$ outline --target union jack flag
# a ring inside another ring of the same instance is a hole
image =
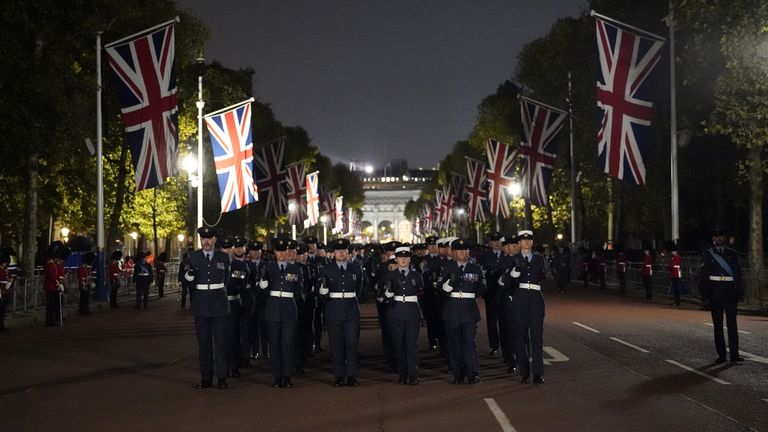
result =
[[[287,201],[285,196],[281,191],[282,184],[286,181],[286,173],[283,167],[284,143],[284,138],[279,138],[264,146],[261,151],[255,155],[254,164],[254,178],[257,184],[257,188],[261,195],[267,197],[263,200],[265,203],[265,218],[270,219],[284,215],[287,211]]]
[[[165,179],[178,173],[177,161],[178,157],[178,112],[176,78],[174,67],[175,49],[174,20],[144,31],[136,35],[105,45],[105,49],[118,89],[123,121],[135,171],[136,190],[153,188],[164,183]]]
[[[467,203],[469,220],[475,222],[485,222],[484,202],[486,199],[486,169],[484,163],[481,161],[467,157],[466,160],[467,164],[468,182],[466,191],[468,198]]]
[[[422,210],[421,214],[422,232],[426,234],[432,231],[433,227],[432,207],[427,203],[425,203]]]
[[[531,204],[538,206],[546,206],[548,201],[547,189],[557,154],[559,133],[563,127],[567,112],[551,107],[527,98],[521,98],[521,116],[523,136],[523,140],[520,147],[522,188],[523,196],[530,200]]]
[[[212,147],[220,191],[222,213],[236,210],[258,200],[257,188],[253,181],[252,163],[253,159],[253,145],[251,135],[251,99],[250,99],[220,113],[212,113],[204,117],[211,139]]]
[[[599,163],[610,176],[641,185],[645,184],[646,169],[644,161],[652,115],[653,102],[649,101],[651,80],[649,78],[659,60],[663,39],[658,37],[652,38],[640,36],[606,21],[596,16],[596,31],[600,65],[597,84],[597,96],[598,116],[602,117],[600,130],[597,135]]]
[[[443,188],[441,205],[443,209],[442,214],[442,220],[441,225],[446,229],[450,227],[451,225],[453,215],[454,193],[452,189],[451,185],[444,185]]]
[[[306,217],[306,213],[304,205],[306,194],[306,161],[301,161],[286,167],[286,182],[283,184],[288,205],[293,203],[294,211],[289,211],[289,224],[303,225],[303,221]]]
[[[466,195],[467,177],[461,174],[453,172],[455,173],[451,173],[451,186],[453,193],[454,206],[463,206],[466,202]]]
[[[441,190],[435,190],[435,204],[433,208],[434,214],[433,222],[433,226],[438,230],[442,229],[444,228],[443,224],[445,209],[442,205],[444,192]]]
[[[486,174],[489,187],[488,198],[490,209],[490,213],[496,215],[500,213],[506,219],[509,215],[509,208],[506,188],[512,183],[514,171],[514,163],[518,153],[508,145],[491,139],[486,142],[487,158],[488,162]]]
[[[340,196],[335,199],[334,216],[334,225],[338,233],[344,233],[344,219],[343,200],[343,196]]]
[[[316,171],[306,176],[306,194],[307,210],[309,222],[309,227],[318,224],[319,212],[319,196],[318,192],[319,172]]]

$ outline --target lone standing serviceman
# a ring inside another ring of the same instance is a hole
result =
[[[184,278],[190,282],[190,288],[194,295],[194,300],[191,304],[190,310],[194,318],[198,346],[201,381],[194,387],[202,389],[212,387],[214,372],[217,379],[217,388],[226,390],[227,367],[225,353],[226,316],[229,312],[229,303],[225,287],[229,273],[229,264],[230,260],[227,254],[213,249],[216,242],[216,229],[208,227],[202,227],[197,230],[200,237],[202,249],[190,252],[187,261],[188,267]]]

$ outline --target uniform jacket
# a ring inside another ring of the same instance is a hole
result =
[[[264,316],[264,320],[270,322],[282,322],[295,321],[298,315],[296,301],[301,298],[303,289],[303,277],[301,268],[297,264],[286,262],[283,272],[281,273],[278,261],[272,261],[264,265],[264,280],[268,281],[268,288],[258,288],[265,299]],[[281,292],[292,292],[294,297],[278,297],[270,295],[270,291]]]
[[[400,269],[392,271],[388,271],[384,278],[386,289],[394,294],[392,298],[384,297],[388,308],[387,315],[387,319],[394,320],[418,320],[422,319],[422,313],[418,301],[414,302],[404,302],[403,296],[421,296],[423,291],[423,286],[424,282],[421,274],[412,269],[404,276]]]
[[[113,261],[110,265],[109,274],[109,280],[111,284],[114,284],[119,283],[119,278],[122,272],[122,269],[120,265],[119,261]]]
[[[644,255],[643,258],[643,266],[641,270],[641,276],[644,277],[650,277],[652,276],[653,268],[653,257],[650,255]]]
[[[52,260],[50,260],[46,263],[44,277],[44,284],[43,288],[46,293],[57,293],[59,284],[63,283],[65,276],[65,271],[63,265]]]
[[[323,266],[322,277],[324,281],[324,286],[332,293],[351,292],[359,295],[362,289],[362,284],[363,280],[362,269],[356,263],[347,263],[345,272],[342,274],[339,265],[334,261]],[[360,320],[360,311],[357,297],[347,298],[332,298],[326,294],[325,313],[326,320],[334,321]]]
[[[230,263],[229,279],[226,288],[228,296],[234,296],[242,294],[245,290],[248,283],[250,274],[248,264],[243,260],[235,259],[233,258]]]
[[[229,312],[229,304],[225,288],[208,290],[202,289],[197,289],[197,285],[204,284],[227,284],[229,277],[230,257],[219,250],[213,251],[210,263],[202,250],[197,250],[188,254],[187,263],[192,272],[194,278],[190,283],[190,288],[195,290],[194,300],[191,305],[190,311],[194,317],[217,317],[226,316]]]
[[[546,274],[544,257],[538,253],[533,252],[529,262],[525,258],[522,252],[513,256],[514,267],[520,274],[517,279],[518,285],[524,283],[535,284],[541,286]],[[537,290],[523,289],[519,288],[516,293],[510,305],[516,309],[526,309],[532,304],[537,304],[543,301],[543,295],[541,290]]]
[[[702,262],[699,271],[701,283],[707,284],[708,290],[703,290],[713,302],[722,301],[740,301],[743,297],[743,287],[738,254],[734,249],[724,247],[721,252],[716,248],[710,249],[702,255]],[[731,268],[734,274],[732,276],[714,259],[713,254],[722,258]],[[720,280],[729,277],[733,277],[733,281]],[[712,277],[718,280],[711,280]]]
[[[616,256],[616,273],[625,273],[626,271],[626,257],[623,252],[619,252]]]
[[[681,271],[682,257],[679,255],[675,255],[673,254],[670,259],[669,267],[670,279],[681,279]]]
[[[486,288],[483,279],[482,269],[476,264],[465,262],[463,273],[459,266],[454,260],[444,260],[441,277],[442,282],[450,281],[453,288],[452,292],[447,294],[448,295],[443,303],[441,312],[443,320],[452,322],[465,323],[476,322],[480,321],[480,315],[476,300],[477,297],[484,295]],[[458,298],[449,296],[452,293],[475,293],[475,298]],[[442,283],[439,283],[438,289],[443,293]]]
[[[83,263],[78,267],[77,272],[78,286],[80,289],[84,289],[90,276],[91,272],[90,266],[84,263]]]
[[[134,267],[133,274],[133,279],[136,284],[148,285],[151,284],[153,276],[153,271],[151,265],[144,260],[140,260]]]
[[[499,278],[502,274],[502,268],[501,261],[504,256],[504,252],[500,251],[498,255],[492,250],[488,250],[482,255],[479,260],[480,265],[484,271],[486,283],[489,292],[491,291],[495,291],[499,288],[498,281]]]

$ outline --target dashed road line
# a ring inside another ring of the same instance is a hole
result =
[[[693,373],[709,379],[714,381],[720,384],[726,385],[730,385],[730,383],[721,379],[708,375],[690,367],[680,363],[673,360],[665,360],[669,363],[679,367]]]
[[[627,342],[615,337],[610,337],[610,339],[629,347],[641,352],[646,353],[650,353],[650,351],[640,347]]]
[[[747,334],[747,335],[751,334],[750,332],[741,330],[736,330],[739,332],[737,333]],[[708,322],[704,322],[704,324],[710,326],[710,327],[714,327],[713,323]],[[723,329],[727,331],[727,326],[723,326]]]
[[[573,324],[588,330],[593,332],[596,333],[600,333],[600,331],[585,325],[578,322],[573,322]]]
[[[503,432],[517,432],[506,415],[504,413],[497,403],[494,398],[484,398],[484,400],[493,414],[500,426]]]

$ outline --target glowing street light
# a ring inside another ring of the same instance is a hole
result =
[[[373,172],[374,168],[370,164],[366,164],[368,165],[365,165],[364,170],[367,174],[371,174]]]
[[[137,250],[137,243],[138,233],[135,231],[134,231],[129,234],[132,239],[133,239],[134,243],[134,254],[133,254],[135,257]]]
[[[520,183],[516,180],[514,180],[509,184],[508,189],[509,193],[516,199],[517,199],[521,196],[522,188]]]
[[[64,242],[67,243],[69,239],[68,238],[69,232],[70,234],[70,229],[66,227],[62,227],[60,231]]]
[[[182,166],[185,171],[191,176],[196,174],[198,166],[197,158],[191,154],[187,154],[182,161]]]
[[[177,235],[177,240],[178,238],[179,243],[181,243],[183,242],[185,238],[185,234],[183,233],[181,233]]]

